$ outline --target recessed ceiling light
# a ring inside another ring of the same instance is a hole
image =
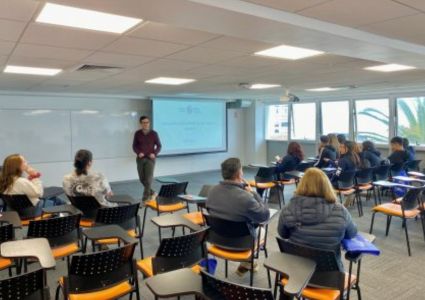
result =
[[[24,74],[33,75],[49,76],[53,76],[61,72],[62,71],[61,69],[47,68],[32,67],[20,66],[19,66],[10,65],[6,66],[3,72],[6,73]]]
[[[400,71],[416,69],[416,67],[404,65],[396,64],[383,64],[385,65],[380,65],[363,68],[366,70],[382,72],[389,72]]]
[[[306,91],[315,92],[323,92],[332,91],[341,90],[341,88],[324,87],[319,87],[321,88],[316,88],[306,89]]]
[[[248,88],[253,89],[265,89],[279,87],[282,85],[276,84],[253,84]]]
[[[180,85],[189,83],[195,81],[195,79],[178,78],[164,77],[157,77],[159,78],[155,78],[145,81],[145,83],[155,84],[172,85]]]
[[[67,6],[49,3],[46,3],[36,20],[36,22],[52,24],[86,29],[117,33],[123,33],[143,21],[141,19],[133,18],[90,10]]]
[[[283,45],[276,47],[257,52],[254,54],[256,55],[272,57],[284,59],[295,60],[301,59],[322,54],[325,52],[309,49]]]

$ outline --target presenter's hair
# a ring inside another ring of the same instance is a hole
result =
[[[227,180],[231,180],[235,178],[239,171],[241,170],[242,166],[239,158],[229,158],[224,161],[221,165],[221,170],[223,179]]]
[[[93,159],[93,155],[92,154],[89,150],[81,149],[76,153],[74,161],[74,165],[76,173],[78,176],[83,175],[81,174],[87,175],[87,167],[92,160]]]
[[[144,115],[140,117],[139,122],[139,123],[143,123],[141,122],[147,119],[149,120],[149,117],[145,115]]]

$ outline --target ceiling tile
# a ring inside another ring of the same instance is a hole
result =
[[[106,51],[119,53],[136,55],[140,55],[156,57],[160,57],[168,55],[188,47],[186,45],[182,45],[165,42],[150,40],[135,38],[126,37],[122,37],[107,47],[102,50]]]
[[[159,40],[169,42],[177,43],[179,44],[196,45],[219,36],[218,35],[202,31],[197,30],[187,29],[176,27],[160,23],[148,22],[140,27],[132,31],[127,35],[140,38]]]
[[[127,67],[136,66],[150,61],[154,59],[153,57],[144,56],[128,55],[112,53],[98,51],[83,60],[85,63],[94,64],[104,65],[117,66]]]
[[[25,32],[20,42],[33,44],[67,48],[80,49],[96,50],[103,47],[112,42],[119,36],[115,34],[79,29],[75,29],[62,26],[57,26],[35,23],[31,23]]]
[[[198,47],[194,47],[189,49],[188,49],[175,54],[169,56],[168,58],[188,61],[200,63],[214,63],[225,60],[238,57],[244,55],[239,52],[232,51],[226,50],[221,50],[208,48]]]
[[[93,51],[86,50],[66,48],[36,45],[32,44],[19,43],[15,49],[12,55],[21,56],[39,58],[49,58],[61,60],[79,60],[84,58],[88,56]]]
[[[409,15],[418,14],[417,10],[405,6],[389,0],[354,0],[334,0],[297,12],[302,15],[337,24],[346,26],[355,27],[386,20]]]
[[[405,4],[422,11],[425,12],[425,1],[421,0],[397,0],[397,2]]]
[[[291,12],[295,12],[299,10],[311,7],[325,2],[330,1],[331,0],[244,0],[244,1],[253,3],[277,9]]]
[[[70,68],[75,66],[78,65],[78,61],[58,60],[46,58],[39,58],[19,56],[12,55],[9,58],[8,64],[12,65],[25,66],[35,67],[56,68]]]
[[[15,43],[14,42],[0,41],[0,55],[7,55],[11,53],[15,45]]]
[[[255,41],[224,36],[207,42],[201,45],[202,47],[207,48],[227,50],[242,52],[248,54],[252,54],[258,51],[260,51],[277,45]]]
[[[12,20],[25,21],[29,21],[32,17],[37,8],[39,2],[32,0],[0,0],[0,19],[2,18]]]
[[[256,69],[269,66],[275,65],[279,62],[275,59],[269,59],[264,57],[249,55],[245,55],[247,56],[243,56],[220,62],[220,65],[229,66],[234,66],[243,69]]]
[[[22,33],[27,23],[23,22],[0,19],[0,40],[11,41],[17,41]]]

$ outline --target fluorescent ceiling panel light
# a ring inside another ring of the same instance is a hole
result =
[[[295,60],[301,59],[322,54],[325,52],[309,49],[283,45],[275,47],[254,53],[256,54],[254,55],[273,57],[282,59]]]
[[[282,85],[274,84],[253,84],[248,88],[253,89],[265,89],[279,87]]]
[[[59,25],[78,28],[116,33],[123,33],[143,21],[141,19],[133,18],[90,10],[67,6],[49,3],[46,3],[36,20],[36,22]]]
[[[325,87],[322,87],[318,88],[306,89],[306,91],[315,92],[320,92],[335,91],[340,90],[345,88],[339,88]]]
[[[365,68],[365,70],[375,71],[382,72],[391,72],[409,70],[416,69],[416,67],[409,66],[397,64],[383,64],[385,65],[380,65],[368,67]]]
[[[47,68],[32,67],[20,66],[9,65],[5,67],[4,72],[5,73],[24,74],[31,75],[52,76],[56,75],[62,71],[61,69]]]
[[[162,77],[157,77],[159,78],[155,78],[145,81],[145,83],[155,84],[172,85],[181,85],[196,81],[193,79],[180,78]]]

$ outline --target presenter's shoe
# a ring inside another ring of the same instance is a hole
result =
[[[250,263],[240,263],[240,264],[237,270],[236,269],[236,274],[241,277],[243,277],[246,273],[250,271],[251,267]],[[256,272],[259,270],[259,267],[257,263],[255,261],[254,263],[254,267],[253,271]]]

